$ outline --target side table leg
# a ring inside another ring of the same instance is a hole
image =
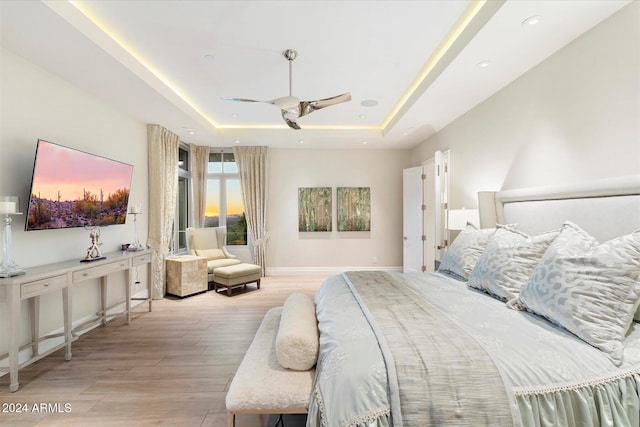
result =
[[[71,293],[69,287],[64,287],[62,290],[63,314],[64,330],[64,334],[66,346],[65,355],[65,360],[67,361],[71,360],[72,356],[71,348],[72,338],[72,334],[71,297]]]
[[[125,272],[125,307],[127,314],[127,324],[130,325],[131,323],[131,296],[132,292],[131,289],[133,285],[131,281],[131,268],[128,268]]]
[[[31,331],[32,357],[38,356],[39,352],[39,325],[40,303],[40,296],[36,296],[29,299],[30,317],[31,326]]]
[[[7,330],[8,328],[8,346],[9,354],[8,359],[9,367],[10,383],[9,388],[11,392],[16,392],[19,387],[18,377],[19,353],[19,347],[17,338],[18,328],[15,326],[20,324],[20,286],[8,286],[7,291],[8,321]]]
[[[100,310],[100,323],[105,326],[106,322],[106,300],[107,276],[104,276],[99,279],[100,281],[100,301],[101,305]]]

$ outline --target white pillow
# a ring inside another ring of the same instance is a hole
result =
[[[472,270],[491,237],[496,230],[495,228],[485,229],[478,230],[473,224],[467,223],[466,227],[461,231],[451,244],[444,256],[438,269],[439,272],[452,275],[463,280],[468,280]]]
[[[559,230],[547,232],[532,236],[507,228],[499,226],[489,241],[477,262],[470,275],[468,283],[470,287],[484,291],[502,300],[509,300],[517,297],[520,291],[525,284],[549,245],[559,233]]]
[[[196,255],[204,257],[208,259],[209,260],[214,260],[221,259],[225,258],[225,255],[222,249],[214,248],[212,249],[196,249],[195,251]]]
[[[542,316],[565,328],[593,346],[602,350],[618,365],[622,364],[623,350],[623,341],[640,303],[640,230],[599,245],[596,240],[575,224],[566,222],[562,227],[559,235],[551,244],[518,297],[507,304],[513,308],[526,309]]]
[[[279,363],[282,367],[294,370],[303,371],[309,370],[316,364],[319,351],[319,334],[315,309],[315,304],[312,298],[305,294],[291,294],[284,303],[279,328],[277,333],[275,345],[276,355]]]

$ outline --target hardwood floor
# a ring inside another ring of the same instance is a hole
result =
[[[81,336],[72,346],[73,358],[67,362],[61,350],[21,370],[19,374],[20,390],[10,394],[8,374],[0,378],[0,426],[145,426],[156,425],[225,427],[227,420],[224,398],[229,384],[265,313],[272,307],[281,305],[290,293],[299,292],[314,295],[325,277],[317,276],[294,277],[280,276],[263,278],[260,291],[250,284],[246,293],[239,290],[231,297],[211,291],[183,299],[167,298],[154,302],[152,313],[146,312],[146,305],[135,308],[131,325],[127,325],[122,316]],[[258,427],[268,423],[264,416],[238,415],[236,427]],[[304,425],[304,417],[290,417],[286,427]],[[26,407],[27,412],[15,412]]]

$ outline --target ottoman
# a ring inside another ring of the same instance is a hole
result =
[[[214,275],[214,291],[218,292],[218,287],[226,288],[228,296],[231,296],[232,289],[243,285],[245,288],[248,283],[256,282],[258,290],[260,288],[261,266],[245,263],[238,264],[216,268],[213,273]]]

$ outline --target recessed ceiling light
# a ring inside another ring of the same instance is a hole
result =
[[[367,141],[362,141],[363,144],[367,144],[369,142]]]
[[[486,60],[478,63],[477,66],[481,68],[486,68],[490,65],[490,61],[486,61]]]
[[[529,17],[522,22],[522,27],[531,27],[536,25],[540,22],[541,18],[540,16],[536,15]]]
[[[238,140],[236,140],[235,143],[238,144],[241,142]]]
[[[193,131],[188,131],[188,134],[193,135],[196,133]]]
[[[361,114],[360,113],[359,118],[363,119],[361,118],[366,118],[366,115],[365,114]]]
[[[214,61],[215,58],[214,55],[210,54],[205,54],[204,56],[205,60],[209,61],[210,62]]]
[[[378,101],[372,99],[369,99],[361,101],[361,105],[365,107],[372,107],[377,105],[378,103]]]
[[[232,114],[232,117],[237,118],[238,116],[238,114]]]
[[[299,140],[299,143],[302,144],[305,142],[303,140]]]

